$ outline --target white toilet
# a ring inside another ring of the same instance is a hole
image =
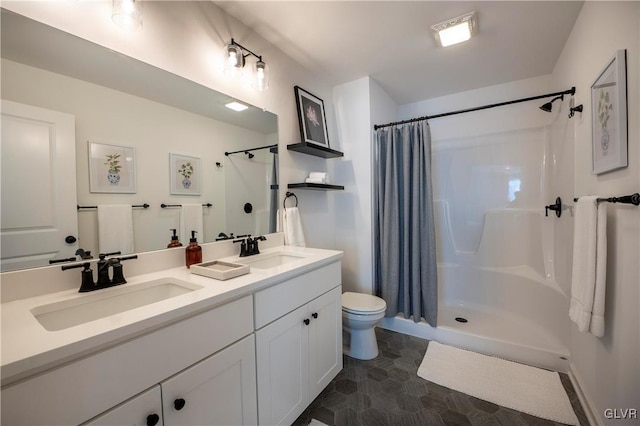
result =
[[[374,327],[384,316],[386,308],[386,302],[379,297],[367,294],[350,292],[346,292],[342,294],[342,325],[344,334],[347,334],[344,339],[343,352],[350,357],[363,360],[370,360],[378,356],[378,350]]]

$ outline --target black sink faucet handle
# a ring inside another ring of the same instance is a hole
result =
[[[244,257],[248,256],[247,249],[247,240],[245,239],[237,239],[239,240],[234,240],[233,243],[241,243],[241,250],[239,256],[240,257]]]

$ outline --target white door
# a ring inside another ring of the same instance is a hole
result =
[[[1,223],[0,235],[1,252],[1,270],[9,270],[46,265],[50,259],[73,257],[78,247],[77,238],[78,234],[76,186],[75,119],[72,115],[2,100],[1,121]]]
[[[342,369],[343,364],[342,351],[342,316],[341,287],[338,287],[311,301],[308,305],[311,321],[309,327],[309,364],[310,400],[314,400],[320,393]]]
[[[291,425],[309,404],[309,386],[308,369],[309,365],[308,324],[307,306],[305,305],[261,329],[256,332],[256,347],[258,382],[258,409],[260,425]]]
[[[82,425],[83,426],[107,426],[118,425],[141,426],[163,426],[160,385],[157,385],[152,388],[101,415]]]
[[[208,358],[167,380],[161,384],[162,390],[164,421],[165,425],[201,425],[214,426],[257,425],[255,346],[254,336],[250,335],[239,342]]]

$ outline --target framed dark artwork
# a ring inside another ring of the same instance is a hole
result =
[[[308,92],[298,86],[294,87],[301,137],[302,141],[306,143],[310,143],[324,146],[330,148],[329,143],[326,118],[323,100]]]
[[[599,174],[628,166],[627,111],[626,63],[626,50],[621,49],[608,61],[603,69],[598,75],[591,87],[592,127],[592,153],[593,157],[592,168],[593,174]]]

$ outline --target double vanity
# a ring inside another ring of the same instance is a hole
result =
[[[342,368],[341,293],[341,251],[282,246],[281,234],[272,234],[259,255],[241,258],[231,253],[236,249],[231,242],[204,244],[204,259],[249,265],[249,274],[222,281],[195,274],[183,266],[164,268],[175,264],[185,249],[174,249],[144,254],[139,262],[147,265],[127,274],[127,284],[88,293],[77,293],[77,288],[19,298],[2,302],[2,424],[92,424],[202,425],[291,424]],[[68,280],[80,282],[78,271],[65,273]],[[16,276],[11,276],[8,285],[16,285]],[[155,271],[136,274],[146,268]]]

